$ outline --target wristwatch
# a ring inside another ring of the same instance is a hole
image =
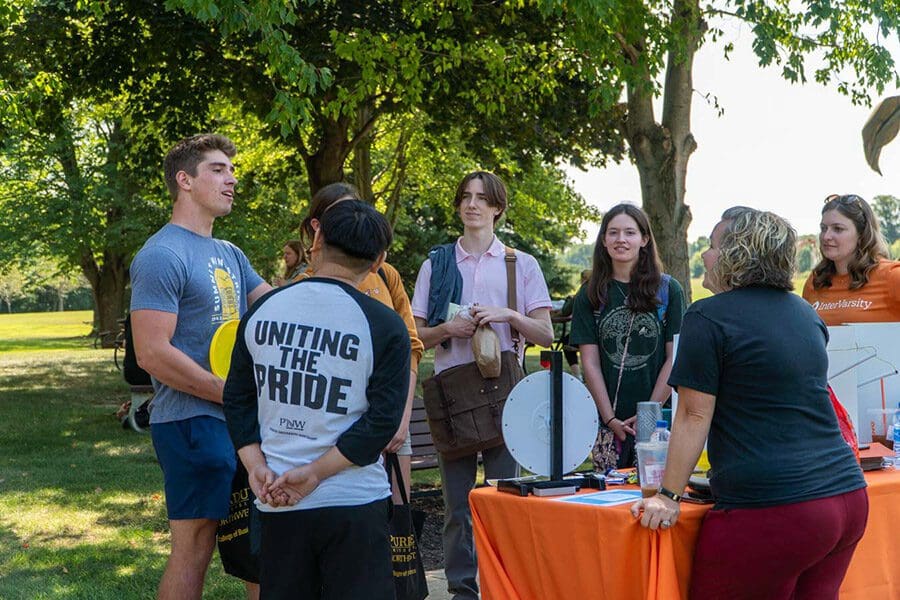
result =
[[[658,491],[659,495],[666,497],[676,502],[681,502],[682,496],[666,488],[661,486]]]

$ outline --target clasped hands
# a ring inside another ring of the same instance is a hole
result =
[[[516,313],[507,307],[488,306],[476,304],[469,309],[469,314],[465,315],[462,311],[449,321],[445,323],[447,329],[447,333],[452,337],[459,338],[471,338],[477,327],[495,322],[499,323],[504,322],[509,322]]]
[[[637,418],[636,415],[623,420],[616,418],[612,418],[606,425],[620,441],[624,441],[629,434],[633,436],[636,435],[635,424]]]
[[[267,504],[275,508],[294,505],[315,490],[321,481],[310,463],[288,470],[279,477],[265,464],[260,464],[248,473],[249,485],[256,496],[262,503]]]

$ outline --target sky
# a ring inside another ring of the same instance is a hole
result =
[[[800,235],[817,233],[823,199],[831,193],[855,193],[870,201],[877,195],[887,194],[900,197],[900,136],[882,149],[879,165],[884,177],[869,168],[864,157],[860,132],[872,109],[883,96],[897,95],[900,91],[888,87],[881,97],[873,90],[873,107],[853,106],[849,98],[838,93],[835,86],[825,87],[812,81],[804,85],[793,85],[781,78],[779,67],[761,69],[751,49],[752,32],[735,28],[728,33],[736,48],[727,62],[722,56],[722,42],[705,44],[697,54],[694,66],[694,96],[692,110],[692,131],[699,145],[688,165],[686,201],[694,216],[688,231],[689,240],[708,235],[724,209],[737,203],[775,212],[789,220]],[[603,210],[625,200],[640,205],[640,186],[636,167],[629,162],[584,172],[576,168],[566,168],[576,190],[591,204]],[[719,104],[725,111],[723,116],[700,95],[708,92],[718,97]],[[600,224],[587,224],[585,240],[593,244]],[[900,52],[894,50],[894,59],[900,64]],[[657,105],[657,120],[662,116]]]

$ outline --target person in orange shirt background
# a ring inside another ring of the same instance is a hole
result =
[[[385,451],[397,454],[404,480],[407,498],[410,494],[410,485],[412,450],[409,427],[411,418],[413,400],[417,379],[418,365],[424,350],[423,342],[419,339],[408,296],[399,273],[391,264],[384,262],[381,268],[368,274],[358,287],[360,291],[393,309],[403,319],[409,333],[411,345],[411,356],[409,390],[401,424]],[[325,186],[316,192],[310,202],[308,215],[301,224],[300,231],[301,239],[311,244],[322,217],[326,211],[337,203],[346,200],[361,200],[358,189],[350,183],[336,182]],[[293,277],[293,281],[315,276],[315,257],[308,252],[309,265],[306,271]],[[396,480],[392,480],[393,503],[398,504],[402,502]]]
[[[889,260],[888,249],[880,230],[877,218],[869,205],[862,197],[851,195],[828,195],[823,206],[819,238],[822,258],[809,275],[802,294],[828,326],[862,322],[900,322],[900,262]]]

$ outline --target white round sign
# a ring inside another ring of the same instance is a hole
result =
[[[502,417],[503,434],[506,445],[512,455],[520,465],[532,473],[549,476],[551,472],[551,427],[550,423],[551,401],[551,373],[546,369],[527,376],[514,387],[507,399]],[[579,466],[589,454],[597,436],[599,423],[597,409],[589,391],[580,381],[570,374],[563,372],[563,473],[570,472]]]

